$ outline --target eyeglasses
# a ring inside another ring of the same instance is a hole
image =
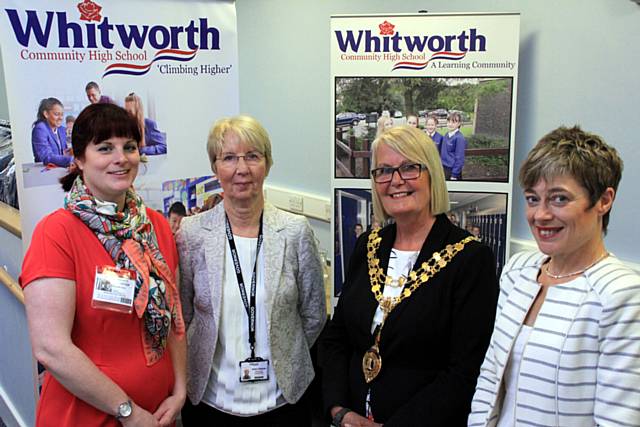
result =
[[[223,167],[236,167],[238,163],[240,158],[243,158],[245,163],[250,166],[254,166],[259,164],[263,158],[262,154],[255,152],[249,152],[242,155],[238,155],[230,153],[224,153],[218,158],[215,160],[220,162]]]
[[[371,172],[374,182],[380,184],[392,181],[394,173],[397,172],[402,180],[410,180],[417,179],[420,175],[422,170],[428,170],[425,165],[417,163],[409,163],[411,164],[406,164],[396,167],[382,167],[374,169]]]

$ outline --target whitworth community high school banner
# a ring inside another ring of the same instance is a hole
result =
[[[88,105],[90,96],[97,96],[127,108],[136,108],[143,113],[147,147],[144,151],[147,162],[141,166],[135,186],[152,208],[163,209],[175,199],[193,207],[205,191],[217,191],[217,182],[212,178],[205,146],[208,130],[215,119],[238,113],[238,72],[235,4],[230,1],[203,2],[159,1],[14,1],[0,0],[0,37],[17,169],[24,246],[28,246],[33,228],[42,216],[62,206],[64,195],[57,181],[67,170],[70,141],[65,128],[72,126],[72,118]],[[65,118],[51,147],[44,146],[37,133],[48,132],[44,123],[38,124],[37,113],[41,100],[54,97],[62,103]],[[96,83],[99,91],[85,90],[90,81]],[[199,198],[195,195],[196,183],[201,184],[198,191]]]
[[[334,218],[333,227],[335,239],[334,280],[336,295],[340,292],[346,268],[358,235],[369,228],[381,225],[374,219],[370,191],[371,145],[379,129],[407,124],[419,127],[435,141],[448,177],[447,184],[451,201],[450,220],[478,236],[493,249],[496,259],[496,270],[501,270],[508,252],[510,220],[508,209],[514,173],[513,167],[519,36],[519,14],[416,14],[398,15],[335,16],[331,19],[331,82],[333,90],[333,161]]]

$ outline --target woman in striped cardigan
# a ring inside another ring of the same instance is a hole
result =
[[[497,315],[491,342],[481,369],[468,422],[468,426],[590,426],[597,425],[640,426],[640,277],[607,251],[603,240],[622,170],[622,162],[615,149],[609,146],[599,137],[576,128],[560,128],[546,135],[529,154],[520,171],[520,178],[527,204],[527,219],[540,251],[518,254],[512,257],[502,273]]]

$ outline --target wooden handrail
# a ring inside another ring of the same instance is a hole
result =
[[[0,280],[19,301],[24,305],[24,295],[22,290],[18,283],[2,268],[0,266]]]
[[[0,226],[11,233],[20,238],[22,237],[19,211],[12,207],[0,201]],[[18,300],[24,304],[24,295],[22,290],[18,283],[4,269],[0,267],[0,282],[6,286],[9,290]]]

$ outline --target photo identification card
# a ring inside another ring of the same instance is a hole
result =
[[[250,382],[267,381],[269,378],[269,361],[258,357],[256,358],[250,358],[244,361],[239,362],[240,373],[239,378],[240,382]]]
[[[97,266],[94,282],[92,302],[92,307],[111,310],[124,313],[131,313],[132,309],[137,275],[135,271],[125,269],[121,269],[113,266]]]

